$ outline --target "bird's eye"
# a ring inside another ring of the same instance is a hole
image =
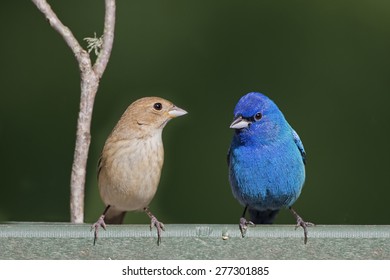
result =
[[[160,103],[155,103],[153,106],[155,110],[161,110],[162,108],[162,104]]]
[[[259,112],[255,114],[254,119],[255,121],[259,121],[262,117],[262,114]]]

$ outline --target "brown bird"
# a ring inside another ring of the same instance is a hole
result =
[[[156,192],[159,182],[164,159],[164,152],[162,138],[162,130],[169,120],[188,113],[165,99],[157,97],[146,97],[135,101],[130,105],[121,117],[106,141],[98,165],[98,183],[100,195],[106,207],[99,219],[91,226],[94,231],[94,246],[97,239],[100,226],[106,229],[106,224],[121,224],[127,211],[145,211],[151,220],[150,229],[156,226],[158,238],[157,242],[158,246],[161,241],[161,232],[165,227],[150,211],[148,207]]]

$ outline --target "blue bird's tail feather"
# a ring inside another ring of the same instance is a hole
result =
[[[261,211],[253,209],[249,209],[250,217],[251,217],[251,221],[256,224],[272,224],[276,216],[279,212],[279,210],[269,210]]]

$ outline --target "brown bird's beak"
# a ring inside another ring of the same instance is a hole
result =
[[[172,118],[174,118],[187,114],[187,111],[184,110],[176,106],[174,106],[168,111],[168,115]]]

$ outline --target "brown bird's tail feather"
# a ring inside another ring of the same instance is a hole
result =
[[[112,208],[109,208],[107,214],[106,212],[104,220],[106,224],[122,224],[125,216],[126,214],[126,212],[117,210]]]

